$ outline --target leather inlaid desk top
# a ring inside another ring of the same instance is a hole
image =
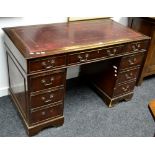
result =
[[[75,22],[63,23],[29,26],[6,28],[3,29],[7,34],[22,54],[26,59],[33,58],[41,57],[49,55],[59,54],[67,52],[90,48],[107,46],[108,45],[112,45],[116,44],[123,43],[135,40],[148,39],[148,37],[134,31],[115,22],[110,19],[97,19],[99,20],[79,21]]]

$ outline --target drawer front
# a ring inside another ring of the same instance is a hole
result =
[[[119,45],[121,46],[116,46],[108,48],[102,48],[90,51],[86,51],[73,54],[69,54],[68,57],[68,61],[67,61],[69,65],[74,64],[86,63],[92,60],[93,60],[105,57],[112,57],[116,55],[121,54],[123,51],[124,45]]]
[[[59,86],[63,86],[65,82],[66,76],[65,77],[66,73],[64,72],[56,72],[54,73],[50,72],[52,73],[47,73],[36,76],[31,76],[30,79],[30,87],[29,87],[31,92],[39,91],[42,90],[50,88]]]
[[[148,45],[148,41],[144,41],[142,42],[136,42],[128,44],[127,49],[128,52],[138,52],[138,51],[142,52],[147,50]]]
[[[68,63],[69,65],[74,64],[86,63],[87,62],[91,60],[96,59],[100,57],[101,57],[101,55],[99,51],[93,51],[89,52],[84,52],[73,54],[69,54],[68,57]]]
[[[54,69],[54,68],[66,66],[66,56],[59,56],[55,57],[51,57],[43,59],[35,60],[29,62],[29,72],[32,72],[45,70]]]
[[[31,108],[35,108],[48,105],[50,104],[54,104],[53,105],[60,101],[63,101],[64,95],[64,90],[63,88],[59,88],[61,89],[47,91],[43,93],[33,96],[31,96]]]
[[[128,56],[123,57],[121,61],[120,68],[120,69],[124,69],[135,66],[140,66],[144,58],[144,53],[140,53],[136,54]]]
[[[58,117],[59,116],[63,116],[63,104],[60,104],[52,107],[48,107],[48,108],[35,111],[32,111],[30,115],[31,121],[31,123],[35,123],[46,120],[52,118]]]
[[[111,57],[124,53],[124,50],[125,46],[123,45],[118,45],[120,46],[116,46],[105,48],[104,48],[100,51],[103,51],[106,55],[107,57]]]
[[[133,91],[136,81],[131,81],[133,82],[129,82],[125,84],[116,85],[116,87],[114,89],[113,97],[117,97],[117,96],[125,94]]]
[[[123,72],[121,72],[118,74],[117,83],[120,83],[125,82],[131,80],[136,80],[139,72],[139,68],[137,68]]]

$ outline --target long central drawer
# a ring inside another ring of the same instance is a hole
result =
[[[102,48],[90,50],[87,51],[87,50],[71,54],[68,55],[67,64],[70,65],[85,63],[86,63],[93,60],[102,58],[107,57],[113,57],[120,54],[124,52],[124,50],[123,50],[125,46],[123,45],[118,45],[116,46],[109,47],[105,48]]]

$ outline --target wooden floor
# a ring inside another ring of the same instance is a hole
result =
[[[154,118],[155,118],[155,99],[151,101],[150,100],[149,107]]]

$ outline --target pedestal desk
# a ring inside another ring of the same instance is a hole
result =
[[[69,66],[75,66],[80,65],[81,69],[80,76],[89,81],[108,106],[111,107],[116,103],[122,100],[128,100],[132,97],[134,88],[142,69],[144,63],[148,45],[150,38],[134,31],[124,26],[109,19],[99,19],[97,20],[79,21],[75,22],[40,25],[5,28],[3,29],[5,33],[5,44],[7,57],[9,80],[9,89],[10,95],[14,102],[22,118],[29,136],[34,135],[42,129],[51,126],[61,126],[64,122],[63,110],[64,108],[64,99],[66,83],[66,71]]]

